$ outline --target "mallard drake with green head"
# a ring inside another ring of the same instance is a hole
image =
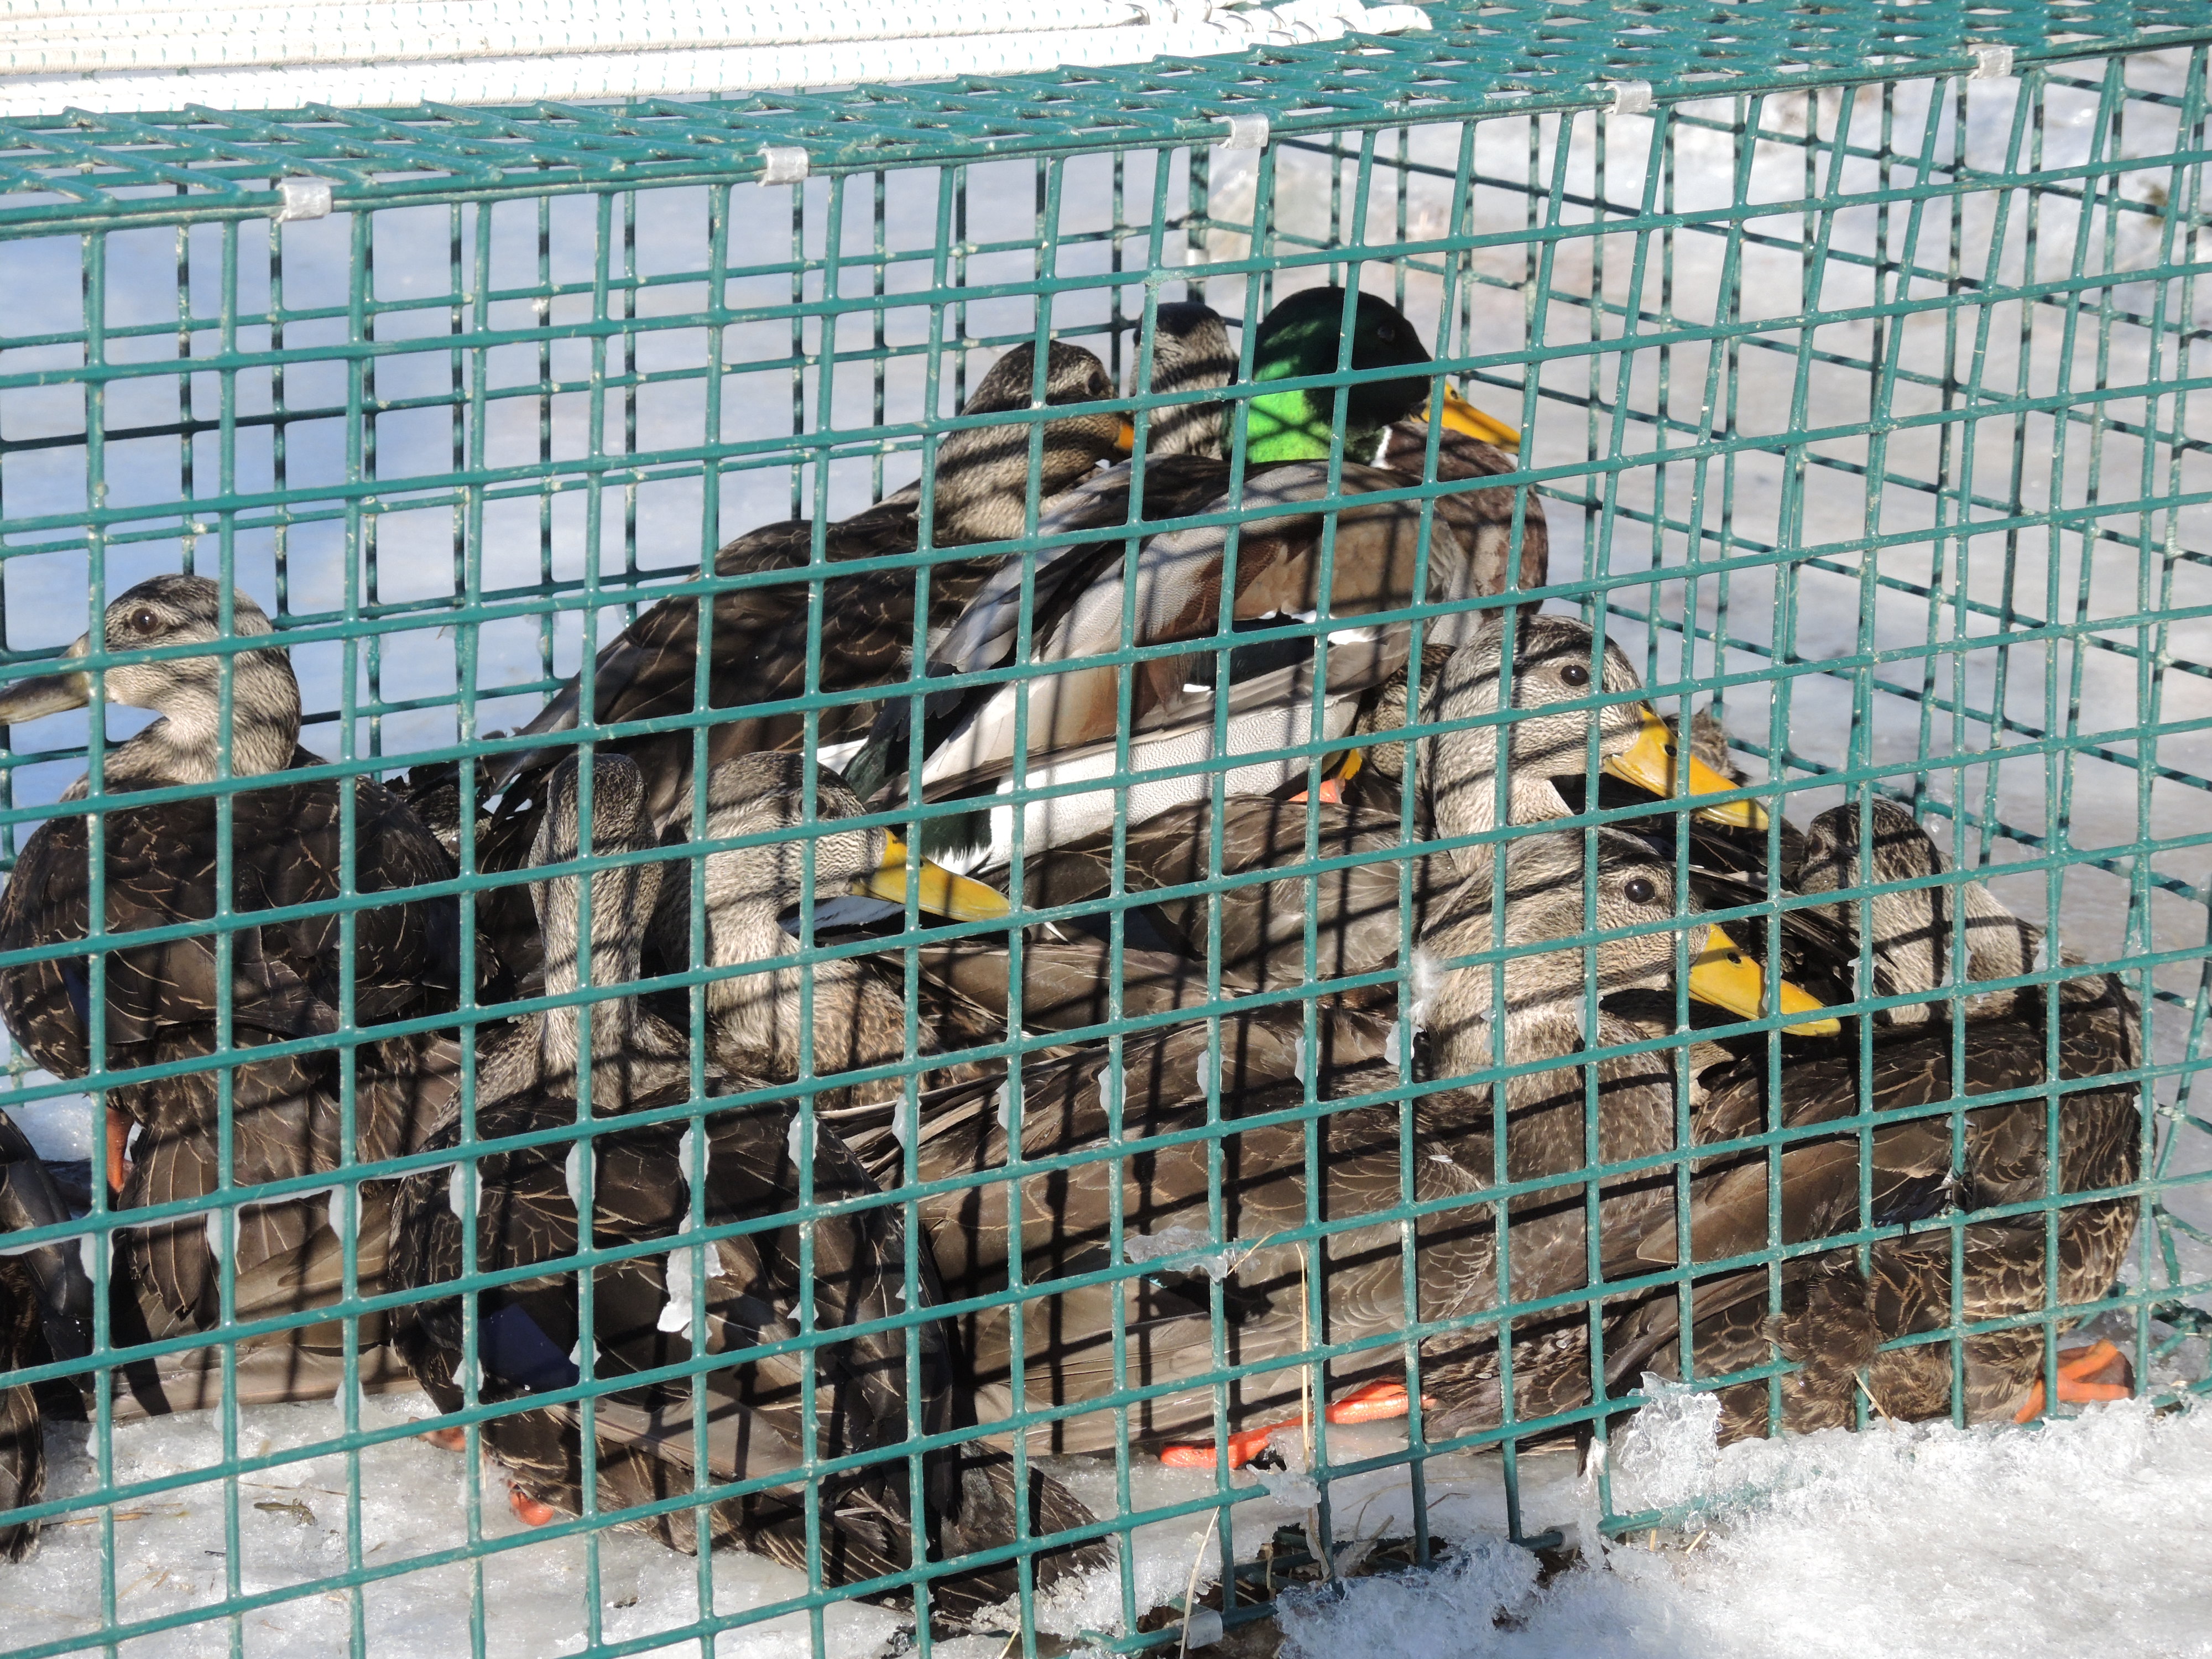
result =
[[[924,696],[922,795],[934,800],[988,791],[1011,775],[1018,733],[1025,743],[1024,787],[1044,788],[1111,774],[1125,720],[1133,744],[1127,767],[1143,773],[1212,758],[1218,678],[1205,645],[1219,629],[1273,629],[1275,635],[1232,652],[1225,754],[1252,754],[1264,789],[1305,770],[1303,758],[1268,758],[1269,752],[1344,733],[1355,711],[1351,700],[1389,675],[1407,647],[1405,626],[1366,627],[1357,617],[1416,603],[1487,595],[1542,585],[1547,556],[1541,510],[1522,489],[1468,488],[1422,501],[1360,499],[1419,486],[1424,473],[1368,465],[1363,458],[1430,400],[1432,376],[1417,373],[1358,384],[1349,392],[1341,455],[1306,386],[1253,393],[1242,485],[1233,491],[1230,464],[1188,453],[1170,459],[1161,480],[1146,461],[1143,505],[1133,513],[1133,459],[1074,490],[1039,533],[1065,544],[994,577],[931,652],[931,673],[969,675],[1009,665],[1026,629],[1030,661],[1065,667]],[[1354,370],[1419,369],[1431,361],[1409,321],[1382,300],[1328,289],[1292,296],[1268,315],[1254,342],[1255,383],[1336,374],[1347,327]],[[1140,817],[1203,791],[1204,777],[1182,775],[1131,787],[1067,793],[1025,808],[1024,844],[1042,848],[1088,832],[1115,812]],[[894,775],[904,769],[913,707],[893,701],[870,739],[870,764]],[[1514,470],[1492,449],[1480,466],[1451,459],[1476,440],[1450,433],[1436,475],[1455,483]],[[1083,665],[1101,654],[1187,640],[1195,650],[1135,665]],[[1188,517],[1237,514],[1234,590],[1223,603],[1229,527],[1218,524],[1148,529]],[[1340,619],[1321,661],[1309,636],[1279,631]],[[1012,838],[1012,808],[992,811],[990,848],[1000,856]],[[1324,684],[1322,726],[1304,723],[1317,676]]]

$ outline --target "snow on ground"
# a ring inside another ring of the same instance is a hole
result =
[[[125,1627],[223,1601],[230,1581],[224,1483],[212,1479],[125,1502],[116,1508],[115,1609]],[[344,1455],[325,1453],[239,1479],[237,1590],[243,1596],[313,1585],[347,1571],[348,1476]],[[410,1435],[360,1455],[360,1559],[371,1569],[465,1544],[467,1490],[464,1460]],[[498,1659],[535,1659],[583,1648],[590,1607],[586,1545],[568,1539],[532,1544],[483,1558],[482,1606],[488,1653]],[[46,1529],[38,1554],[25,1566],[0,1569],[0,1638],[11,1648],[98,1632],[104,1591],[98,1509],[88,1508]],[[699,1564],[639,1534],[611,1531],[599,1540],[600,1639],[624,1642],[682,1627],[699,1617]],[[426,1658],[468,1651],[473,1575],[465,1565],[439,1565],[396,1576],[362,1592],[367,1654]],[[224,1455],[219,1413],[119,1425],[113,1432],[115,1482],[125,1487],[215,1467]],[[1136,1609],[1140,1614],[1182,1596],[1202,1544],[1201,1589],[1218,1577],[1211,1510],[1143,1525],[1135,1534]],[[346,1593],[310,1587],[305,1594],[242,1616],[240,1644],[249,1656],[344,1650],[354,1615]],[[1429,1469],[1431,1525],[1447,1538],[1504,1531],[1504,1498],[1495,1460],[1437,1459]],[[1339,1541],[1408,1534],[1411,1494],[1401,1473],[1381,1472],[1339,1480],[1331,1489]],[[336,1404],[249,1407],[240,1414],[236,1448],[248,1460],[308,1452],[343,1430]],[[711,1557],[714,1610],[726,1615],[804,1594],[803,1575],[759,1558],[726,1551]],[[897,1650],[912,1620],[896,1609],[847,1602],[826,1610],[821,1659],[862,1659]],[[1121,1627],[1119,1577],[1109,1572],[1041,1606],[1039,1625],[1063,1637]],[[793,1659],[811,1650],[805,1615],[792,1613],[722,1634],[718,1659]],[[1541,1528],[1572,1521],[1574,1460],[1559,1455],[1522,1460],[1530,1523]],[[1134,1514],[1189,1502],[1213,1491],[1212,1474],[1139,1460],[1132,1469]],[[192,1659],[230,1652],[229,1626],[219,1619],[140,1638],[122,1650],[131,1659]],[[1307,1502],[1292,1477],[1284,1502],[1268,1497],[1236,1505],[1237,1555],[1249,1560],[1279,1527],[1303,1521]],[[97,1488],[84,1425],[49,1428],[50,1498]],[[1111,1464],[1071,1458],[1050,1465],[1096,1510],[1116,1512]],[[483,1535],[495,1542],[527,1534],[509,1515],[500,1476],[488,1466],[482,1475]],[[427,1409],[419,1395],[365,1398],[360,1413],[364,1431],[399,1426]],[[1332,1431],[1336,1456],[1348,1462],[1403,1443],[1383,1427]],[[1002,1634],[966,1656],[966,1641],[951,1649],[951,1659],[989,1659],[1006,1646]],[[659,1650],[696,1654],[696,1642]]]
[[[2135,1403],[2094,1409],[2032,1432],[1916,1426],[1713,1448],[1711,1399],[1665,1388],[1612,1450],[1615,1507],[1687,1509],[1680,1530],[1599,1544],[1593,1486],[1568,1453],[1523,1458],[1524,1525],[1560,1528],[1583,1551],[1579,1562],[1539,1588],[1537,1559],[1509,1543],[1496,1460],[1437,1459],[1429,1466],[1431,1526],[1445,1547],[1437,1568],[1347,1582],[1340,1593],[1291,1592],[1280,1615],[1291,1659],[1496,1655],[1504,1659],[1817,1659],[2095,1652],[2110,1658],[2212,1654],[2212,1411],[2161,1415]],[[222,1600],[228,1566],[222,1483],[211,1480],[126,1504],[117,1511],[116,1612],[129,1625]],[[344,1458],[326,1455],[240,1478],[237,1583],[247,1595],[324,1579],[346,1567]],[[459,1546],[466,1537],[462,1460],[408,1437],[362,1455],[360,1550],[370,1566]],[[487,1653],[520,1659],[579,1651],[587,1637],[586,1547],[568,1540],[488,1556],[481,1566]],[[32,1563],[0,1572],[0,1626],[11,1647],[95,1632],[103,1589],[95,1511],[49,1531]],[[698,1563],[619,1532],[599,1541],[601,1639],[623,1643],[682,1627],[699,1613]],[[470,1569],[442,1565],[368,1587],[362,1598],[367,1654],[423,1658],[467,1651],[472,1601]],[[1201,1589],[1218,1577],[1210,1510],[1143,1525],[1135,1535],[1139,1612],[1179,1599],[1202,1547]],[[242,1617],[240,1647],[249,1656],[344,1650],[353,1614],[345,1594],[315,1590]],[[206,1414],[116,1431],[116,1476],[128,1483],[209,1467],[222,1455],[219,1419]],[[1381,1471],[1332,1483],[1338,1541],[1407,1534],[1411,1505],[1403,1477]],[[824,1613],[823,1659],[890,1659],[912,1640],[897,1611],[846,1603]],[[237,1444],[250,1456],[311,1447],[337,1429],[334,1406],[252,1407],[241,1414]],[[730,1614],[800,1593],[800,1575],[758,1559],[724,1552],[712,1558],[714,1609]],[[1118,1627],[1121,1596],[1110,1576],[1042,1607],[1040,1625],[1063,1638]],[[799,1659],[813,1648],[803,1614],[726,1632],[714,1650],[721,1659]],[[1277,1476],[1276,1497],[1236,1506],[1237,1556],[1305,1514],[1296,1477]],[[1211,1474],[1139,1462],[1131,1472],[1137,1512],[1189,1502],[1212,1490]],[[219,1620],[129,1643],[131,1659],[183,1659],[230,1651],[229,1628]],[[57,1492],[93,1485],[81,1425],[49,1431]],[[1052,1466],[1094,1507],[1113,1510],[1111,1466],[1069,1459]],[[488,1469],[483,1528],[494,1541],[520,1535]],[[364,1402],[365,1429],[401,1424],[419,1405],[404,1395]],[[1340,1457],[1367,1456],[1391,1443],[1385,1429],[1333,1435]],[[938,1645],[951,1659],[996,1659],[1006,1638],[987,1635]],[[671,1643],[655,1654],[697,1653],[696,1643]]]
[[[2133,1402],[2099,1409],[2031,1433],[1929,1425],[1805,1437],[1714,1450],[1712,1401],[1680,1391],[1645,1413],[1615,1449],[1615,1498],[1621,1505],[1700,1504],[1698,1517],[1655,1550],[1641,1537],[1607,1547],[1539,1588],[1534,1559],[1495,1540],[1469,1541],[1433,1572],[1349,1582],[1340,1596],[1297,1592],[1281,1610],[1287,1659],[1448,1659],[1480,1654],[1507,1659],[1826,1659],[2014,1658],[2021,1655],[2185,1656],[2212,1652],[2212,1412],[2161,1416]]]

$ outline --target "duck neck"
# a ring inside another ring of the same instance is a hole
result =
[[[795,1076],[799,1069],[799,1036],[808,983],[812,987],[811,1014],[817,1073],[830,1054],[842,1052],[842,1028],[849,1025],[857,1007],[858,963],[849,958],[815,962],[810,966],[781,960],[798,955],[801,941],[781,925],[782,905],[765,900],[735,901],[709,905],[709,959],[717,965],[775,964],[709,982],[708,1001],[719,1042],[729,1051],[781,1076]]]
[[[1510,1008],[1503,1022],[1504,1064],[1516,1066],[1549,1060],[1569,1060],[1584,1046],[1574,1017],[1551,1003],[1534,1007]],[[1439,1074],[1459,1077],[1486,1070],[1497,1062],[1493,1034],[1496,1023],[1481,1008],[1470,1008],[1455,1017],[1448,1012],[1430,1032],[1431,1053]],[[1508,1082],[1508,1097],[1521,1093],[1522,1084],[1532,1084],[1545,1074],[1531,1073]],[[1466,973],[1487,975],[1488,969],[1471,969]]]
[[[188,680],[161,702],[160,718],[107,754],[102,776],[111,787],[122,783],[149,787],[214,781],[219,775],[223,720],[218,678],[212,673]],[[266,775],[289,768],[298,744],[301,706],[297,682],[286,652],[272,647],[240,653],[234,661],[229,720],[229,776]]]
[[[947,547],[1018,538],[1026,533],[1030,471],[1030,427],[1025,423],[964,428],[947,435],[939,445],[931,493],[934,546]],[[1097,456],[1066,433],[1046,427],[1036,489],[1041,514],[1046,502],[1077,482],[1096,465]]]
[[[1247,418],[1246,461],[1252,465],[1328,459],[1334,432],[1332,422],[1333,393],[1300,392],[1263,394],[1250,399]],[[1343,453],[1348,462],[1364,463],[1378,450],[1387,423],[1361,420],[1355,399],[1343,435]],[[1322,370],[1308,370],[1293,366],[1276,371],[1280,374],[1332,372],[1334,362]]]
[[[638,978],[641,949],[636,921],[640,896],[637,867],[598,871],[591,878],[591,944],[588,980],[580,973],[578,902],[580,883],[574,875],[536,884],[544,952],[544,989],[548,996],[566,995],[589,987],[609,988],[630,984]],[[549,1073],[573,1073],[579,1067],[584,1005],[568,1005],[547,1010],[541,1019],[540,1053]],[[600,1060],[612,1060],[628,1049],[636,1015],[629,996],[613,996],[591,1002],[591,1035],[595,1071]]]

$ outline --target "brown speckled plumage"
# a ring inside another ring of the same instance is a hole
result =
[[[631,1257],[593,1273],[593,1328],[583,1330],[574,1274],[556,1270],[478,1295],[481,1398],[519,1406],[483,1425],[483,1440],[529,1495],[569,1515],[581,1511],[583,1413],[577,1406],[519,1403],[577,1382],[585,1348],[599,1379],[685,1363],[696,1354],[691,1319],[696,1284],[705,1348],[733,1359],[705,1373],[711,1477],[719,1483],[792,1471],[792,1483],[706,1507],[707,1541],[737,1541],[803,1570],[807,1564],[805,1452],[834,1458],[902,1443],[908,1435],[908,1340],[917,1342],[924,1396],[913,1403],[925,1432],[952,1426],[959,1407],[934,1322],[778,1354],[740,1358],[742,1350],[796,1334],[806,1304],[817,1329],[893,1318],[906,1306],[903,1217],[895,1206],[801,1217],[801,1200],[826,1205],[876,1190],[842,1141],[787,1102],[761,1107],[608,1131],[577,1152],[562,1139],[487,1154],[476,1160],[477,1268],[556,1262],[577,1251],[580,1186],[589,1166],[592,1245],[602,1249],[671,1239],[689,1227],[695,1191],[708,1228],[781,1216],[781,1222],[702,1246],[704,1274],[675,1273],[665,1252]],[[474,1133],[480,1143],[575,1124],[580,1097],[604,1120],[688,1099],[690,1059],[682,1036],[623,996],[593,1002],[592,1083],[581,1085],[577,1023],[555,1011],[485,1038]],[[595,1409],[599,1508],[612,1515],[693,1489],[689,1386],[649,1385],[612,1392]],[[905,1569],[915,1559],[903,1457],[896,1455],[818,1484],[824,1580],[841,1584]],[[928,1459],[925,1501],[937,1558],[1008,1542],[1016,1524],[1011,1466],[998,1454],[942,1452]],[[454,1177],[440,1169],[407,1182],[394,1234],[394,1279],[425,1290],[459,1276],[465,1259]],[[592,876],[592,983],[617,988],[634,979],[660,866],[647,863],[603,868]],[[601,856],[649,846],[646,781],[627,757],[600,755],[593,771],[593,849]],[[461,1303],[430,1300],[402,1343],[410,1364],[441,1411],[463,1407]],[[533,884],[545,938],[549,995],[580,986],[576,877]],[[551,775],[533,861],[550,866],[579,855],[574,762]],[[956,1615],[1012,1593],[1003,1568],[951,1572],[933,1583],[939,1611]],[[1066,1528],[1092,1518],[1062,1490],[1040,1475],[1030,1491],[1031,1529]],[[696,1548],[700,1534],[689,1510],[634,1522],[672,1548]],[[709,1066],[709,1094],[761,1089],[763,1079]],[[1066,1554],[1038,1558],[1040,1583],[1066,1566]],[[802,1414],[802,1389],[810,1374],[816,1389],[811,1421]],[[935,1290],[925,1260],[920,1282],[926,1300]],[[454,1145],[456,1124],[433,1145]]]
[[[234,772],[266,780],[232,796],[232,887],[218,894],[216,802],[203,798],[50,818],[29,838],[0,901],[0,949],[23,950],[88,936],[88,826],[102,835],[107,933],[115,936],[215,918],[220,899],[233,914],[331,903],[352,891],[396,894],[453,876],[451,860],[403,804],[372,780],[288,783],[283,768],[322,762],[298,749],[299,692],[283,650],[272,645],[239,653],[234,676],[231,755]],[[412,1151],[455,1091],[458,1051],[450,1039],[426,1033],[233,1066],[233,1186],[336,1169],[342,1069],[354,1066],[356,1159],[381,1159]],[[210,933],[106,952],[106,1066],[125,1069],[212,1054],[219,1048],[217,957]],[[341,915],[331,912],[234,933],[228,989],[234,1047],[244,1049],[339,1029],[343,961]],[[362,1027],[446,1012],[459,990],[454,900],[398,898],[354,912],[351,1023]],[[212,779],[219,723],[214,657],[175,658],[106,671],[107,697],[157,709],[164,717],[104,757],[105,795]],[[107,1090],[106,1109],[139,1131],[120,1206],[195,1199],[216,1190],[217,1072],[203,1071]],[[338,1243],[321,1196],[236,1209],[237,1316],[256,1317],[326,1304],[343,1288]],[[118,1233],[116,1315],[120,1341],[208,1328],[218,1320],[216,1271],[202,1217]],[[58,1076],[88,1071],[88,960],[61,956],[0,971],[0,1012],[23,1048]],[[218,638],[222,592],[204,578],[160,577],[131,589],[106,608],[106,647],[123,651]],[[248,1350],[242,1396],[326,1394],[342,1333],[312,1328],[269,1340],[281,1354]],[[209,1353],[200,1350],[125,1371],[143,1409],[207,1403]],[[0,718],[17,718],[87,694],[65,674],[15,685],[0,702]],[[383,1184],[362,1185],[362,1293],[380,1287]],[[250,599],[234,597],[234,631],[251,637],[270,629]],[[349,883],[343,860],[342,808],[351,792],[356,852]],[[365,1347],[381,1340],[382,1316],[361,1322]]]

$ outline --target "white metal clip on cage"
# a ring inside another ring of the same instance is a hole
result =
[[[1602,83],[1611,88],[1613,96],[1609,112],[1614,114],[1628,114],[1646,112],[1651,109],[1653,103],[1653,89],[1650,82],[1643,79]]]
[[[2000,42],[1970,43],[1966,50],[1975,59],[1976,66],[1969,74],[1969,80],[1997,80],[2012,78],[2014,75],[2014,48],[2010,44]]]
[[[1263,113],[1231,115],[1222,118],[1227,128],[1227,137],[1221,141],[1220,148],[1235,150],[1265,150],[1269,141],[1270,125],[1268,117]]]
[[[274,217],[277,222],[323,218],[333,210],[332,182],[325,179],[290,176],[282,179],[278,186],[282,202]]]
[[[799,146],[763,145],[761,151],[764,167],[760,183],[764,185],[794,183],[804,180],[809,173],[809,157],[806,150]]]

